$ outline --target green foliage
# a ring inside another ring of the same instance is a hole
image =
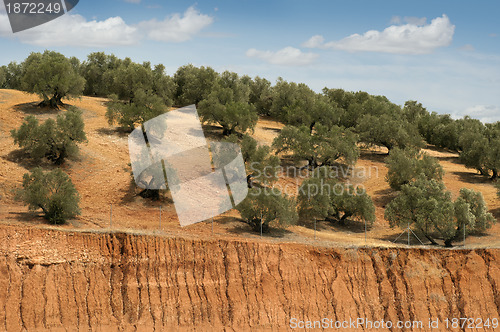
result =
[[[106,112],[106,116],[110,125],[112,125],[116,122],[121,128],[131,131],[137,126],[164,113],[166,111],[166,107],[160,97],[150,92],[147,92],[143,90],[137,90],[134,94],[133,102],[125,102],[118,99],[116,95],[112,95]]]
[[[360,135],[361,141],[371,145],[378,145],[385,146],[390,152],[393,148],[398,147],[402,149],[407,148],[420,148],[424,145],[416,127],[405,120],[399,117],[395,114],[383,114],[378,116],[369,114],[362,117],[356,128]]]
[[[304,126],[298,127],[290,126],[286,126],[274,140],[272,146],[278,152],[292,152],[295,158],[308,161],[309,165],[314,168],[323,165],[333,165],[336,161],[340,159],[348,165],[355,164],[359,156],[359,149],[356,144],[357,142],[357,135],[353,133],[350,129],[346,129],[336,126],[329,128],[318,123],[314,127],[312,133],[309,127]]]
[[[78,193],[67,174],[58,168],[49,172],[45,172],[40,168],[36,168],[30,173],[24,174],[23,179],[22,188],[18,193],[17,198],[21,200],[28,206],[30,210],[35,210],[42,209],[45,218],[50,222],[56,224],[64,223],[68,219],[80,214],[79,205],[79,197]]]
[[[309,219],[324,219],[337,222],[344,225],[349,218],[355,218],[366,221],[371,225],[375,220],[375,208],[370,196],[360,187],[354,187],[351,185],[338,182],[330,173],[328,167],[322,167],[315,170],[310,178],[304,180],[299,189],[299,195],[298,199],[299,205],[299,213],[301,217]]]
[[[62,164],[66,158],[74,158],[78,153],[78,148],[77,143],[86,142],[86,136],[84,130],[84,124],[80,110],[70,109],[62,115],[58,115],[56,121],[52,119],[46,120],[43,124],[39,124],[38,119],[33,116],[28,116],[18,130],[12,130],[11,135],[14,139],[14,143],[19,145],[23,149],[34,159],[40,159],[44,157],[57,164]]]
[[[244,133],[248,130],[253,130],[258,120],[258,116],[253,105],[248,103],[248,87],[244,86],[237,77],[231,82],[222,78],[218,84],[214,88],[207,98],[199,103],[198,111],[202,121],[206,123],[217,124],[223,127],[223,135],[230,135],[236,132]]]
[[[483,175],[491,175],[492,179],[496,179],[500,170],[500,122],[492,124],[483,125],[472,120],[467,122],[463,127],[462,134],[459,140],[460,148],[461,146],[460,159],[467,167],[476,169]]]
[[[210,67],[196,67],[191,64],[179,68],[178,69],[174,76],[174,82],[176,87],[175,98],[176,105],[185,106],[193,104],[197,104],[204,99],[207,98],[217,81],[219,75]]]
[[[110,93],[114,94],[121,100],[127,101],[130,103],[134,102],[138,91],[147,92],[152,93],[153,74],[150,67],[131,62],[130,59],[126,59],[114,70],[110,70],[105,73],[105,80],[111,82],[110,87]]]
[[[269,185],[275,182],[278,178],[278,174],[280,163],[280,159],[276,156],[270,154],[270,147],[266,145],[258,145],[257,141],[250,136],[245,134],[240,140],[235,134],[227,138],[226,141],[235,143],[239,143],[246,168],[247,176],[247,180],[249,187],[253,187],[255,184],[264,185]]]
[[[6,76],[7,74],[7,70],[5,66],[1,66],[3,67],[0,67],[0,88],[4,88],[5,86],[6,80],[7,80]]]
[[[428,179],[442,180],[444,172],[437,159],[432,157],[425,153],[418,152],[417,150],[410,149],[402,150],[396,147],[387,158],[386,161],[388,169],[386,180],[393,190],[401,190],[402,186],[409,183],[417,178],[422,174]]]
[[[31,53],[29,57],[23,62],[23,74],[21,80],[21,86],[24,91],[37,94],[43,99],[41,106],[49,106],[55,108],[62,104],[62,98],[67,97],[77,97],[81,95],[85,84],[85,79],[75,69],[75,63],[61,54],[53,51],[45,51],[43,54],[39,53]]]
[[[263,78],[256,76],[254,80],[250,81],[249,87],[250,87],[249,101],[255,108],[256,112],[260,115],[270,115],[270,111],[273,101],[273,89],[271,85],[271,82]]]
[[[456,204],[468,204],[469,210],[473,217],[466,225],[466,232],[472,233],[475,232],[483,232],[490,228],[496,221],[492,214],[488,212],[488,208],[481,192],[477,192],[471,189],[464,188],[460,189],[460,194],[455,203]],[[463,218],[459,220],[465,220]]]
[[[467,189],[461,189],[459,198],[453,203],[450,192],[445,190],[444,183],[431,179],[427,179],[422,174],[417,180],[403,186],[399,195],[392,201],[388,205],[385,212],[385,217],[390,223],[391,227],[398,226],[405,229],[408,225],[423,234],[431,243],[436,244],[435,238],[441,238],[446,246],[451,246],[453,242],[461,238],[466,227],[466,234],[477,231],[482,231],[490,227],[494,219],[491,214],[487,212],[486,205],[481,194]]]
[[[90,96],[108,96],[110,93],[110,89],[112,86],[109,73],[117,68],[121,62],[115,55],[107,55],[103,52],[93,52],[87,56],[87,60],[82,64],[81,69],[82,76],[85,78],[86,82],[84,90],[84,94]]]
[[[260,232],[262,226],[262,232],[269,232],[270,224],[274,223],[282,227],[295,224],[298,218],[295,200],[282,193],[275,188],[254,188],[249,190],[248,197],[235,208],[240,212],[242,219],[250,225],[255,232]]]
[[[2,66],[3,71],[5,76],[5,82],[4,82],[2,87],[8,89],[21,89],[21,82],[22,74],[23,68],[22,70],[22,65],[15,62],[11,62],[6,66]]]
[[[152,88],[152,92],[158,96],[162,99],[164,104],[168,106],[172,105],[174,100],[174,96],[176,88],[173,78],[165,74],[165,67],[163,64],[159,64],[154,67],[153,74]]]

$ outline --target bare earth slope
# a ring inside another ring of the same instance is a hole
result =
[[[111,331],[124,329],[141,331],[182,329],[189,330],[221,330],[223,326],[236,331],[256,329],[286,330],[292,318],[303,320],[317,320],[325,317],[340,321],[362,317],[372,320],[399,321],[423,321],[426,325],[429,318],[443,320],[452,317],[499,318],[500,288],[499,251],[494,249],[460,251],[438,250],[317,248],[305,245],[216,239],[196,240],[182,238],[141,236],[121,233],[107,234],[52,231],[1,226],[0,291],[0,328],[10,331],[29,330],[92,330]]]

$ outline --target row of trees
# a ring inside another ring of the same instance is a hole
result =
[[[142,123],[163,113],[172,105],[181,106],[197,103],[201,119],[206,123],[219,126],[227,140],[240,143],[247,166],[249,185],[255,195],[240,205],[242,216],[255,226],[257,221],[268,223],[272,220],[295,220],[295,214],[310,218],[344,221],[355,217],[373,222],[373,205],[368,195],[335,180],[314,174],[302,184],[309,187],[325,184],[331,188],[343,188],[342,194],[325,193],[299,196],[296,203],[284,194],[275,192],[264,199],[261,189],[269,189],[276,177],[256,176],[255,165],[260,164],[262,169],[267,165],[279,165],[279,158],[269,156],[271,149],[276,153],[291,153],[294,158],[306,162],[309,169],[320,170],[337,164],[354,165],[359,157],[359,144],[385,146],[390,153],[388,181],[392,188],[401,192],[398,198],[405,194],[405,189],[423,181],[434,181],[440,187],[443,171],[437,161],[418,151],[426,142],[459,151],[461,160],[469,167],[475,168],[483,174],[497,177],[500,157],[500,124],[485,124],[469,118],[454,120],[449,116],[430,113],[419,103],[410,100],[402,108],[382,96],[372,96],[365,92],[349,92],[339,89],[325,89],[318,94],[305,85],[278,79],[274,86],[268,81],[259,77],[253,78],[226,71],[220,74],[209,67],[182,66],[172,76],[168,76],[163,65],[152,66],[149,62],[139,64],[102,53],[93,53],[81,64],[77,58],[67,58],[58,53],[47,51],[43,53],[33,53],[21,64],[11,63],[0,68],[0,86],[38,93],[42,99],[41,106],[59,107],[64,97],[75,97],[81,94],[110,97],[106,115],[110,124],[116,124],[129,131]],[[40,124],[34,117],[28,117],[22,127],[12,132],[15,142],[36,158],[44,157],[58,164],[74,154],[78,143],[84,141],[83,122],[79,123],[75,112],[70,111],[63,117]],[[270,147],[260,146],[246,133],[253,130],[260,115],[273,117],[286,125]],[[430,237],[438,230],[434,229],[425,235]],[[263,208],[273,217],[263,216]],[[252,206],[261,206],[256,211]]]

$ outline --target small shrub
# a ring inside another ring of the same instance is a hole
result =
[[[18,130],[12,130],[11,135],[14,139],[14,143],[17,144],[27,152],[33,159],[40,159],[45,157],[56,164],[62,164],[66,158],[74,158],[78,153],[78,148],[77,144],[86,141],[86,136],[84,130],[84,123],[80,111],[72,108],[62,115],[58,115],[56,120],[50,119],[46,120],[43,124],[39,124],[38,119],[33,116],[28,116]]]
[[[80,214],[79,205],[79,195],[68,175],[59,169],[45,173],[41,168],[36,168],[30,173],[24,174],[23,178],[22,189],[17,193],[17,198],[29,206],[29,209],[34,211],[42,208],[45,218],[50,222],[56,224],[64,223],[68,219]]]

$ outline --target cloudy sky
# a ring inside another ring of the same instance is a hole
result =
[[[273,82],[280,76],[287,80],[306,83],[317,91],[327,87],[385,95],[394,102],[402,104],[407,100],[418,100],[431,111],[452,114],[457,117],[467,114],[485,121],[500,121],[500,25],[498,21],[500,3],[496,1],[423,0],[419,1],[381,0],[322,1],[286,0],[275,1],[243,0],[166,1],[154,0],[80,0],[79,4],[68,14],[36,28],[13,34],[2,2],[0,9],[0,66],[13,60],[21,61],[34,51],[55,50],[84,60],[87,54],[94,51],[104,51],[139,62],[164,63],[170,75],[180,66],[188,63],[213,66],[217,71],[230,70],[243,74],[265,77]]]

